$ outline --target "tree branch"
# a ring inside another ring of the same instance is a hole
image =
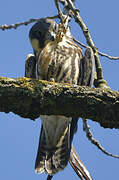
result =
[[[64,84],[55,83],[51,82],[43,81],[27,78],[23,78],[15,79],[0,77],[0,112],[6,112],[4,113],[12,112],[20,116],[25,118],[29,118],[33,120],[41,115],[47,114],[48,115],[59,115],[57,114],[68,116],[78,116],[84,118],[92,119],[94,121],[99,122],[101,126],[108,128],[119,128],[119,92],[113,91],[109,89],[105,89],[85,87],[81,87],[76,85]]]
[[[8,25],[4,24],[0,26],[0,29],[3,30],[13,29],[17,29],[18,27],[23,25],[27,26],[28,24],[36,22],[40,20],[42,18],[38,18],[36,19],[32,18],[32,19],[27,20],[29,21],[20,22],[13,24]],[[48,16],[44,18],[54,19],[59,17],[59,15],[55,15],[53,16]]]
[[[114,61],[119,60],[119,57],[111,56],[105,53],[101,52],[97,49],[99,55],[102,56],[103,56],[109,59],[110,60],[116,60]],[[89,47],[87,46],[83,43],[77,40],[73,37],[74,42],[75,42],[85,48]]]

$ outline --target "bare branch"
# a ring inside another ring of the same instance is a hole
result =
[[[11,29],[16,29],[21,26],[24,25],[26,26],[27,25],[31,23],[33,23],[38,21],[42,18],[38,18],[36,19],[30,19],[27,21],[14,24],[8,25],[5,24],[0,26],[1,31],[2,30]],[[48,16],[45,18],[54,19],[59,17],[59,15],[56,15],[54,16]]]
[[[81,42],[77,40],[73,37],[73,41],[85,48],[89,47],[87,46]]]
[[[119,57],[110,56],[110,55],[103,53],[99,51],[98,52],[99,55],[107,57],[108,59],[115,60],[119,60]]]
[[[99,51],[98,50],[98,54],[102,56],[106,57],[111,60],[119,60],[119,57],[110,56],[107,54],[103,53]],[[81,42],[77,40],[73,37],[74,42],[75,42],[85,48],[89,47],[87,46]]]
[[[90,128],[87,124],[87,120],[84,118],[82,118],[83,122],[83,129],[86,133],[87,138],[90,140],[92,144],[97,145],[95,146],[103,152],[103,153],[107,155],[115,158],[119,158],[119,156],[118,155],[114,155],[106,151],[101,145],[93,136],[91,130],[90,132]]]
[[[80,159],[75,149],[74,148],[73,144],[72,147],[70,155],[70,159],[69,160],[70,164],[74,170],[78,177],[80,177],[81,180],[85,180],[83,179],[88,180],[92,180],[92,178],[86,167],[85,167],[83,163]]]
[[[59,16],[61,21],[62,24],[63,22],[63,14],[59,6],[58,1],[59,0],[54,0],[55,2],[56,7],[58,11]]]
[[[50,82],[27,78],[23,78],[15,79],[0,77],[0,112],[12,112],[22,117],[26,118],[35,119],[44,114],[50,115],[54,114],[55,115],[63,115],[69,117],[76,116],[93,120],[94,121],[99,122],[101,126],[108,128],[119,128],[119,92],[113,91],[109,89],[93,88],[75,85],[66,84],[62,84]]]

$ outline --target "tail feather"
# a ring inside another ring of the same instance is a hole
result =
[[[45,172],[49,174],[54,174],[61,170],[63,170],[66,166],[68,162],[70,156],[71,146],[71,141],[69,145],[68,141],[68,137],[69,139],[68,131],[65,135],[65,136],[62,141],[61,145],[59,145],[53,148],[48,148],[45,138],[43,140],[42,137],[43,137],[45,133],[44,134],[43,126],[42,128],[40,138],[38,150],[35,166],[35,169],[37,173],[40,173]]]
[[[41,173],[44,172],[50,175],[52,175],[64,169],[67,165],[70,157],[71,147],[73,136],[76,131],[77,127],[77,123],[78,119],[74,117],[73,118],[69,118],[62,116],[54,116],[48,117],[50,116],[44,116],[46,117],[41,117],[43,124],[41,130],[40,138],[39,143],[38,149],[35,166],[35,169],[37,173]]]
[[[45,158],[46,154],[45,153],[45,148],[46,144],[45,135],[43,128],[43,127],[42,125],[41,130],[40,137],[38,151],[36,159],[35,168],[36,173],[43,173],[45,170]],[[41,146],[41,141],[42,139],[42,143],[45,145],[43,146],[45,147]]]

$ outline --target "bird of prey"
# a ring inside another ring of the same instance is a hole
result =
[[[42,19],[32,27],[29,34],[30,41],[32,45],[34,51],[34,55],[31,55],[27,58],[25,70],[25,76],[43,80],[47,80],[49,81],[53,79],[55,82],[66,83],[81,85],[91,86],[93,84],[94,70],[94,58],[92,49],[88,47],[85,52],[85,54],[83,57],[81,48],[73,42],[71,34],[68,26],[66,27],[62,24],[57,25],[54,20],[48,19]],[[44,172],[50,175],[53,175],[59,171],[65,168],[72,154],[73,150],[71,151],[73,136],[77,129],[77,125],[78,117],[72,116],[74,117],[67,117],[60,115],[44,115],[40,116],[41,120],[42,120],[42,124],[38,149],[36,161],[35,166],[36,173],[40,173]],[[92,178],[88,177],[87,176],[87,180]]]

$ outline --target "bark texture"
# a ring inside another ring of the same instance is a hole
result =
[[[62,84],[56,83],[27,78],[22,77],[17,79],[10,78],[0,77],[0,112],[6,112],[4,113],[12,112],[22,117],[27,118],[34,120],[40,116],[45,114],[50,115],[54,114],[55,115],[61,115],[70,116],[75,115],[81,117],[87,118],[100,123],[100,125],[106,128],[119,128],[119,92],[113,91],[109,89],[94,88],[77,86],[78,85]]]

